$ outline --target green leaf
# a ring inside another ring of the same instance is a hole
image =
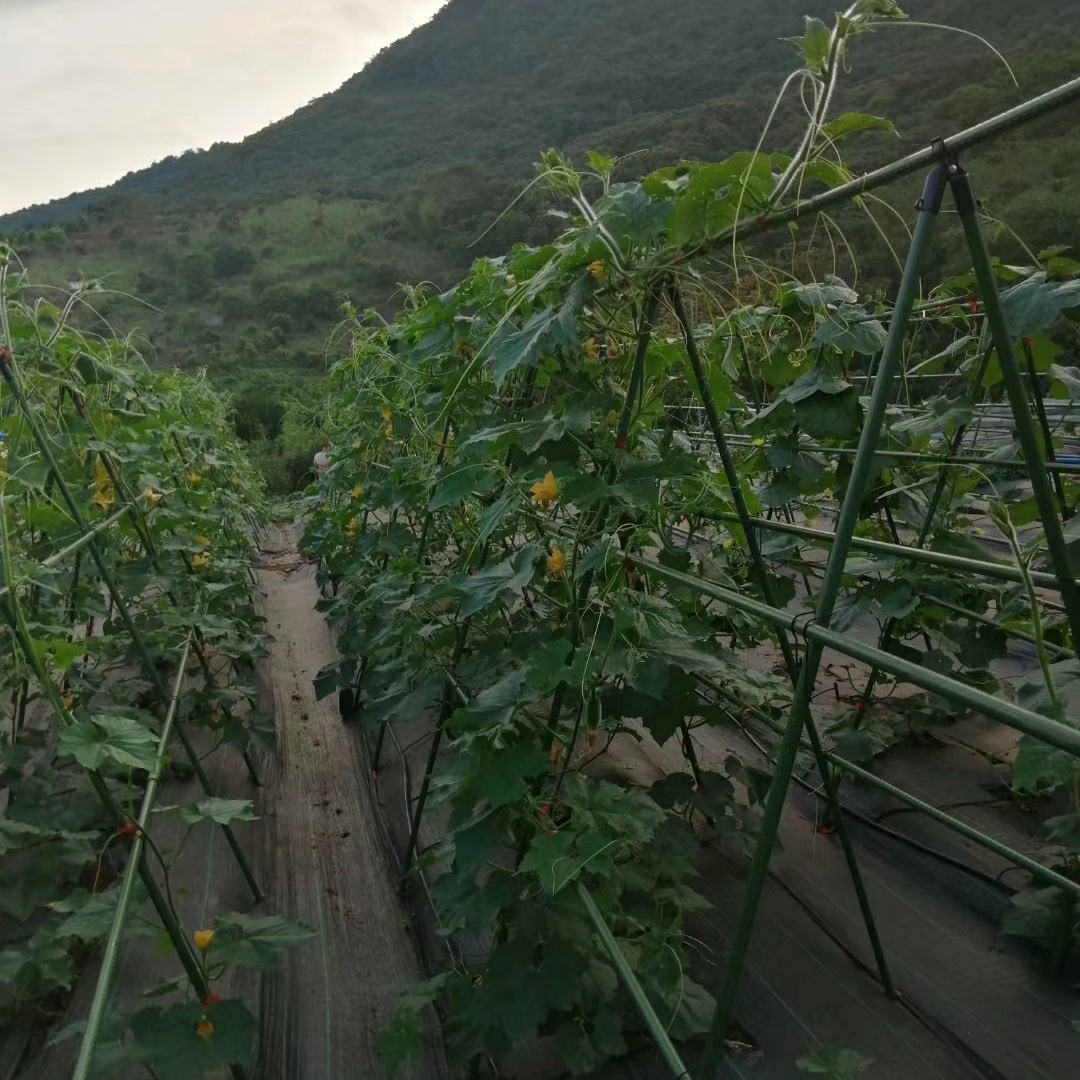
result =
[[[796,40],[799,50],[805,61],[808,69],[815,75],[824,76],[828,69],[828,61],[832,37],[829,27],[820,19],[815,17],[805,16],[805,31],[803,36]]]
[[[428,505],[428,511],[433,511],[457,505],[468,497],[489,492],[495,487],[497,481],[488,464],[477,464],[467,466],[444,469],[436,479],[433,493]]]
[[[818,1047],[813,1053],[797,1061],[797,1066],[801,1072],[810,1075],[827,1077],[831,1080],[856,1080],[873,1064],[873,1060],[853,1050],[828,1047]]]
[[[828,439],[845,439],[854,435],[861,429],[863,412],[855,386],[847,386],[841,390],[820,390],[796,402],[795,415],[798,425],[809,434],[817,438]]]
[[[157,807],[155,812],[167,812],[176,811],[181,819],[187,824],[194,825],[204,821],[211,821],[223,825],[236,821],[249,821],[258,820],[251,800],[228,799],[212,797],[195,804],[166,806]]]
[[[53,911],[69,916],[58,924],[53,931],[57,939],[76,938],[86,943],[92,943],[104,938],[110,930],[116,913],[120,892],[120,888],[113,888],[101,893],[92,893],[80,890],[65,899],[52,904]],[[129,934],[145,933],[154,934],[154,930],[148,926],[142,926],[135,920],[130,920],[125,932]],[[136,910],[146,895],[141,883],[136,883],[132,910]]]
[[[1023,938],[1050,952],[1054,952],[1070,929],[1072,905],[1071,897],[1055,886],[1027,889],[1013,896],[1002,918],[1001,929],[1006,935]]]
[[[836,140],[859,131],[872,130],[884,130],[896,135],[896,129],[893,123],[886,118],[864,113],[846,113],[821,126],[822,134],[831,139]]]
[[[424,1011],[430,1007],[447,981],[447,975],[439,975],[404,992],[398,999],[390,1022],[377,1038],[376,1050],[387,1072],[389,1080],[394,1080],[401,1068],[421,1055],[425,1047],[424,1029],[422,1019]]]
[[[1015,791],[1040,795],[1049,793],[1063,786],[1071,785],[1078,767],[1077,759],[1067,752],[1028,735],[1023,735],[1020,740],[1012,777],[1012,786]]]
[[[488,607],[505,593],[520,597],[524,589],[533,580],[538,551],[535,545],[528,545],[502,562],[481,568],[474,574],[456,576],[449,585],[461,596],[461,616],[466,617],[474,615]]]
[[[267,970],[274,966],[279,955],[286,950],[313,938],[318,933],[311,926],[283,916],[248,916],[237,912],[217,917],[214,926],[215,934],[207,954],[210,959],[223,965]]]
[[[84,768],[95,770],[110,761],[124,768],[135,768],[153,771],[157,763],[158,737],[133,719],[123,716],[95,715],[91,719],[61,731],[58,740],[62,753],[73,755]]]
[[[155,1006],[143,1010],[133,1016],[131,1022],[136,1060],[151,1067],[160,1080],[185,1080],[219,1073],[232,1065],[248,1066],[252,1061],[258,1027],[257,1021],[239,1000],[225,1000],[209,1007],[196,1003],[175,1005],[165,1008]],[[199,1023],[205,1017],[212,1025],[212,1033],[204,1037],[199,1034]]]
[[[500,387],[509,374],[520,366],[535,366],[540,346],[544,337],[558,323],[558,314],[550,307],[533,314],[520,330],[504,330],[496,339],[490,351],[490,357],[494,370],[495,386]]]

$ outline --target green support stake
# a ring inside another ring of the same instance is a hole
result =
[[[592,922],[634,1003],[647,1026],[663,1058],[677,1080],[690,1080],[691,1074],[681,1059],[666,1029],[654,1009],[632,968],[585,885],[579,880],[576,886],[578,894]]]
[[[145,846],[144,834],[155,802],[174,721],[177,715],[182,686],[191,649],[191,638],[189,637],[182,652],[178,672],[158,743],[156,764],[148,779],[137,821],[138,830],[133,841],[113,920],[102,958],[100,970],[72,1080],[87,1080],[97,1042],[108,1005],[112,981],[122,944],[122,935],[134,892],[134,885],[143,859]]]
[[[918,292],[920,268],[944,194],[949,175],[945,164],[940,165],[929,175],[920,205],[920,212],[874,388],[835,531],[836,538],[831,549],[815,611],[815,621],[827,628],[837,599],[851,541],[874,464],[874,450],[889,402],[893,380],[900,365],[908,320]],[[810,704],[824,648],[820,642],[810,638],[784,733],[777,752],[775,769],[736,927],[732,938],[703,1059],[702,1076],[709,1079],[716,1075],[724,1054],[726,1038],[742,974],[803,731],[811,723]]]
[[[1028,465],[1030,480],[1044,530],[1050,563],[1057,578],[1071,631],[1074,650],[1080,647],[1080,588],[1069,565],[1065,537],[1046,463],[1045,451],[1040,442],[997,288],[991,260],[977,215],[977,205],[969,175],[954,161],[949,166],[952,189],[973,262],[973,267],[983,300],[989,330],[997,352],[1001,371],[1023,456]]]

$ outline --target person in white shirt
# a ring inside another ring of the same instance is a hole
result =
[[[327,473],[330,467],[330,459],[329,455],[330,443],[324,443],[314,456],[314,466],[317,474],[321,475]]]

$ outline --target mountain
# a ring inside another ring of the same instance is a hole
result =
[[[376,57],[342,87],[243,141],[167,159],[113,184],[0,218],[0,230],[41,281],[99,280],[95,318],[121,331],[140,330],[152,355],[169,364],[204,365],[239,398],[238,423],[245,435],[275,440],[282,436],[283,399],[300,398],[335,346],[325,344],[346,295],[357,305],[389,309],[399,282],[428,280],[448,285],[478,256],[550,235],[544,195],[533,190],[519,200],[539,153],[551,145],[580,156],[589,148],[629,157],[621,170],[627,176],[684,158],[715,159],[756,144],[779,87],[800,59],[794,43],[807,14],[830,19],[836,3],[805,0],[452,0],[432,20]],[[833,113],[853,108],[894,119],[899,137],[875,132],[850,143],[856,167],[885,161],[1080,73],[1080,4],[1041,0],[903,0],[911,21],[882,28],[853,42]],[[1031,244],[1080,242],[1080,206],[1071,191],[1080,167],[1080,108],[1073,107],[973,155],[980,193]],[[806,118],[793,91],[779,108],[765,147],[790,148]],[[983,35],[1013,63],[1019,88],[989,47],[972,35]],[[888,194],[910,206],[917,183]],[[919,24],[950,24],[965,34]]]

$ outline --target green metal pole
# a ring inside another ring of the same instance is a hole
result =
[[[853,548],[912,562],[925,563],[936,567],[1023,584],[1023,575],[1015,566],[968,558],[934,550],[901,545],[854,536],[849,544]],[[835,541],[835,534],[828,531],[757,517],[751,521],[758,527],[774,531],[788,533],[831,544]],[[1032,571],[1030,576],[1033,584],[1056,590],[1060,584],[1056,576],[1049,573]],[[735,515],[723,512],[716,513],[700,512],[700,516],[711,520],[738,521]]]
[[[148,779],[137,821],[138,829],[133,841],[113,920],[103,955],[100,970],[72,1080],[87,1080],[97,1041],[108,1004],[112,980],[121,947],[121,937],[134,891],[134,886],[144,853],[144,835],[155,800],[163,768],[163,763],[177,711],[191,645],[190,636],[182,650],[178,672],[158,743],[156,764]]]
[[[677,1080],[689,1080],[691,1076],[631,967],[586,886],[579,880],[576,884],[578,895],[636,1007],[644,1020],[661,1054]]]
[[[932,455],[909,451],[877,449],[874,456],[931,465],[970,465],[988,469],[998,469],[1027,470],[1026,462],[1007,458],[981,457],[966,455]],[[810,442],[800,442],[798,448],[810,452],[817,452],[835,455],[854,456],[858,449],[850,447],[830,447]],[[1080,465],[1047,461],[1047,469],[1060,474],[1080,474]],[[728,436],[730,442],[742,447],[753,446],[749,436]]]
[[[769,622],[780,624],[811,641],[894,675],[911,684],[953,701],[972,711],[982,714],[1024,734],[1033,736],[1080,758],[1080,729],[1020,707],[1005,699],[979,690],[932,669],[889,653],[813,622],[799,626],[804,616],[783,611],[702,578],[673,569],[653,560],[630,554],[625,560],[661,578],[720,600],[732,607]]]
[[[920,213],[895,307],[895,313],[882,354],[879,374],[867,411],[856,456],[836,527],[836,539],[831,549],[815,611],[815,621],[827,628],[841,585],[847,555],[874,464],[874,450],[889,401],[889,392],[901,359],[908,318],[917,297],[921,264],[942,200],[947,177],[945,165],[938,166],[928,178],[920,205]],[[731,942],[703,1059],[703,1077],[715,1077],[724,1053],[726,1037],[762,894],[803,730],[810,721],[810,704],[823,651],[820,641],[809,642],[784,734],[778,748],[775,766],[736,928]]]
[[[764,600],[771,606],[776,607],[776,596],[762,556],[755,526],[745,499],[737,469],[727,444],[718,410],[715,404],[689,319],[678,286],[672,285],[670,289],[671,302],[682,331],[688,358],[698,393],[705,411],[713,439],[719,453],[724,474],[735,506],[736,514],[744,533],[755,578]],[[798,671],[798,662],[791,644],[783,630],[777,630],[777,640],[787,668],[794,680]]]
[[[992,264],[978,218],[976,200],[968,174],[954,163],[950,180],[985,308],[986,317],[998,356],[1001,371],[1023,455],[1029,467],[1029,477],[1044,529],[1049,559],[1057,578],[1071,631],[1074,648],[1080,648],[1080,588],[1068,563],[1066,541],[1045,462],[1045,455],[1032,417],[1023,379],[1014,353],[1011,336],[1000,301]]]

